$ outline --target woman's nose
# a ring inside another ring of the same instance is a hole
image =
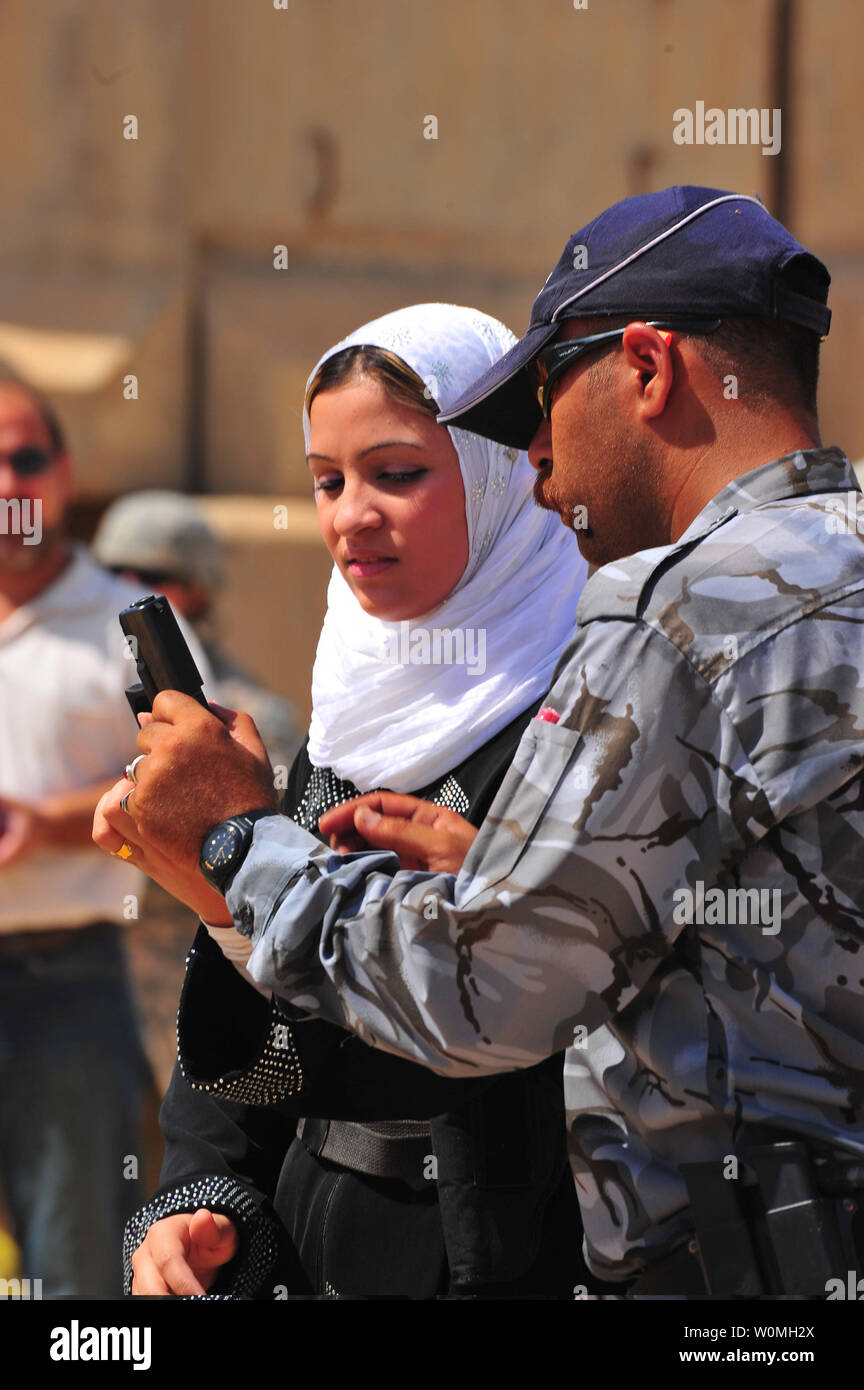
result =
[[[340,535],[349,536],[364,530],[380,526],[382,518],[372,490],[363,483],[352,483],[346,480],[338,499],[333,520],[334,527]]]

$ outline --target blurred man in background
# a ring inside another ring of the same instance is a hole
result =
[[[303,739],[291,702],[260,685],[256,678],[228,654],[213,633],[214,601],[225,580],[224,546],[193,499],[176,491],[144,490],[119,498],[105,512],[92,542],[93,554],[102,565],[135,582],[141,591],[165,593],[175,610],[190,622],[205,651],[214,677],[215,698],[228,707],[249,713],[254,720],[274,767],[288,769]]]
[[[123,1223],[140,1202],[137,1179],[141,1152],[138,1117],[146,1066],[127,976],[120,924],[136,918],[145,877],[96,851],[90,836],[96,802],[135,753],[133,721],[122,691],[134,678],[134,666],[125,658],[117,614],[138,592],[98,567],[85,549],[67,540],[63,527],[73,488],[72,463],[59,423],[47,405],[28,387],[4,374],[0,379],[0,787],[0,1181],[21,1253],[22,1275],[41,1280],[43,1298],[114,1297],[120,1293],[119,1254]]]

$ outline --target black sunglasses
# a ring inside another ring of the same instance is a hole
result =
[[[6,455],[13,470],[18,476],[34,476],[43,472],[54,462],[55,452],[36,446],[22,446]]]
[[[533,362],[538,400],[544,420],[549,418],[552,384],[582,356],[623,336],[628,325],[617,329],[552,345],[541,350]],[[721,319],[682,319],[675,320],[646,321],[648,326],[663,330],[672,330],[687,334],[710,334],[719,327]]]

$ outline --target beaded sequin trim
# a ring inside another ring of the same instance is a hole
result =
[[[454,777],[449,775],[430,799],[435,803],[452,810],[465,817],[470,807],[469,798]]]
[[[313,767],[301,800],[291,818],[302,827],[316,832],[320,816],[335,806],[360,795],[358,788],[351,782],[338,778],[330,768]],[[424,798],[453,810],[465,816],[470,806],[469,798],[453,776],[449,774],[434,791]]]
[[[193,1080],[187,1073],[180,1048],[178,1018],[178,1057],[183,1075],[191,1089],[212,1094],[237,1103],[267,1106],[301,1092],[303,1083],[303,1072],[292,1030],[279,1010],[276,1002],[272,1001],[268,1036],[261,1052],[252,1065],[239,1076],[229,1078],[219,1077],[206,1083]]]
[[[291,818],[303,828],[312,831],[317,831],[318,821],[323,814],[335,806],[360,795],[359,791],[353,783],[338,778],[330,768],[312,767],[310,776],[305,788],[303,796],[295,812]]]
[[[211,1174],[155,1196],[134,1214],[125,1227],[123,1246],[123,1276],[125,1293],[130,1294],[133,1275],[132,1256],[144,1239],[151,1225],[167,1216],[202,1209],[219,1211],[229,1216],[242,1227],[248,1238],[248,1251],[234,1272],[229,1289],[222,1293],[189,1296],[214,1300],[230,1300],[255,1297],[276,1262],[278,1247],[275,1223],[265,1213],[261,1212],[245,1187],[235,1179]]]

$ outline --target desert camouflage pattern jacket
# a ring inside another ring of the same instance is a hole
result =
[[[559,722],[534,719],[458,877],[402,870],[389,852],[336,856],[285,817],[264,817],[227,897],[237,928],[254,940],[249,970],[293,1009],[342,1023],[367,1041],[457,1077],[527,1067],[567,1045],[565,1076],[572,1162],[583,1211],[589,1258],[598,1272],[624,1277],[677,1246],[691,1226],[679,1164],[734,1154],[738,1129],[747,1120],[822,1141],[845,1152],[864,1154],[864,505],[854,471],[839,449],[793,453],[739,477],[712,500],[675,544],[636,554],[597,571],[582,593],[575,636],[562,658],[547,700]]]

